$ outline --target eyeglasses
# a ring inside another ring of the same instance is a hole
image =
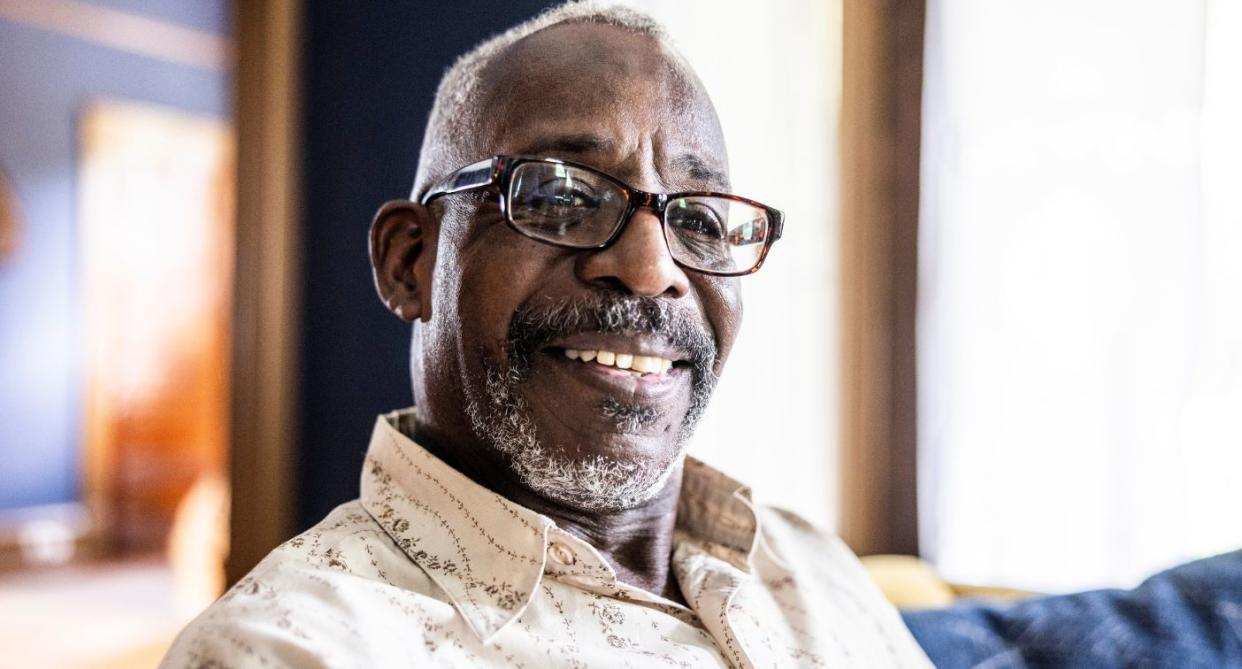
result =
[[[672,259],[682,267],[712,275],[739,277],[759,270],[772,244],[782,236],[783,213],[773,208],[732,194],[703,191],[662,194],[641,191],[593,168],[561,160],[527,156],[498,156],[461,168],[427,191],[420,201],[424,206],[442,196],[494,186],[500,191],[500,209],[508,224],[517,232],[529,238],[563,248],[582,249],[604,249],[617,240],[636,209],[649,208],[661,217],[664,236]]]

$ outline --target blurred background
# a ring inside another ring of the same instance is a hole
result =
[[[736,191],[786,210],[788,230],[761,273],[745,278],[746,324],[692,451],[752,485],[759,500],[792,509],[844,538],[858,553],[919,555],[950,583],[1050,592],[1132,584],[1160,568],[1242,545],[1242,161],[1242,4],[1231,0],[1021,0],[795,0],[732,2],[636,0],[626,3],[661,18],[715,100],[727,137]],[[268,551],[356,494],[360,467],[375,414],[410,404],[407,329],[381,306],[371,287],[365,232],[376,206],[408,193],[433,92],[445,67],[477,42],[545,9],[548,0],[329,3],[279,0],[0,0],[0,646],[0,666],[153,667],[176,631]]]

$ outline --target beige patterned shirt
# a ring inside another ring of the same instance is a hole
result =
[[[408,409],[378,418],[364,466],[360,499],[340,506],[314,528],[280,546],[181,633],[161,665],[165,667],[642,667],[930,667],[929,661],[852,554],[839,539],[821,533],[790,513],[751,505],[748,489],[699,461],[687,458],[671,561],[687,607],[618,581],[614,571],[591,545],[558,527],[552,520],[481,487],[428,453],[404,435],[414,415]]]

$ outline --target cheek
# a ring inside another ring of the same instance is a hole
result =
[[[548,267],[547,246],[522,238],[506,228],[499,226],[483,235],[463,252],[459,266],[460,280],[457,296],[459,321],[466,355],[480,347],[492,354],[499,354],[503,349],[510,322],[515,311],[539,291]]]
[[[705,278],[699,290],[706,316],[714,332],[719,356],[716,362],[716,372],[720,373],[730,353],[741,324],[743,312],[743,306],[740,288],[740,279],[736,277]]]

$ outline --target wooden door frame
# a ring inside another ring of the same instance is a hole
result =
[[[917,440],[915,330],[917,300],[919,177],[925,0],[845,0],[843,7],[843,89],[841,119],[842,422],[841,435],[841,535],[858,553],[918,553],[916,444]],[[236,121],[238,132],[238,219],[230,479],[232,484],[231,549],[227,567],[229,582],[234,582],[295,530],[292,512],[299,300],[298,291],[298,118],[300,0],[237,0]]]
[[[916,444],[917,440],[915,318],[917,303],[919,182],[925,0],[845,0],[843,8],[843,79],[841,129],[842,428],[841,453],[841,536],[858,554],[895,553],[918,555]]]
[[[235,7],[236,45],[237,213],[230,463],[231,504],[230,521],[230,552],[225,569],[228,583],[233,584],[295,530],[293,519],[297,362],[299,334],[299,230],[298,205],[300,40],[301,0],[237,0]]]

